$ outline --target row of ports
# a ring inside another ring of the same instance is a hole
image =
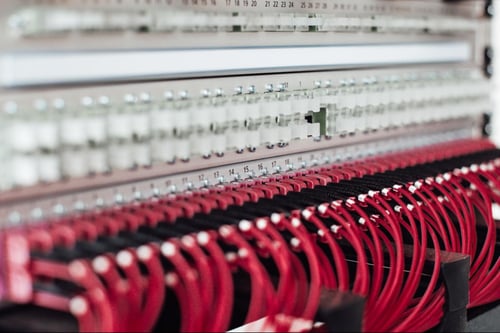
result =
[[[131,31],[146,32],[191,31],[360,31],[415,32],[454,32],[473,31],[476,27],[475,21],[466,18],[446,16],[440,17],[425,16],[405,17],[385,15],[349,16],[341,16],[322,14],[303,14],[283,13],[279,14],[241,13],[219,13],[155,9],[150,11],[144,10],[127,11],[113,10],[83,10],[61,9],[46,7],[31,7],[12,14],[8,19],[7,24],[10,32],[16,36],[29,36],[76,31],[80,32]]]
[[[429,123],[444,122],[460,118],[474,118],[477,114],[489,111],[489,103],[487,99],[478,99],[461,103],[419,108],[398,108],[387,110],[374,108],[360,109],[346,109],[342,110],[323,108],[318,112],[308,114],[302,119],[297,119],[284,124],[268,124],[252,129],[229,129],[220,133],[192,133],[184,137],[166,136],[155,136],[145,141],[114,141],[102,145],[73,147],[64,146],[52,151],[37,151],[25,153],[4,149],[0,153],[1,164],[0,173],[2,181],[1,187],[5,189],[17,186],[28,186],[43,182],[49,183],[68,178],[82,177],[94,174],[100,174],[167,163],[186,163],[195,157],[222,159],[227,152],[251,153],[261,149],[278,149],[301,141],[315,139],[347,136],[375,131],[388,130]]]
[[[355,122],[359,130],[383,128],[387,126],[438,120],[442,117],[449,118],[463,115],[463,108],[473,103],[473,109],[479,109],[477,103],[489,100],[489,83],[483,79],[452,78],[444,81],[421,81],[393,84],[347,85],[343,87],[267,93],[259,93],[226,97],[172,100],[155,102],[149,99],[145,102],[98,105],[86,101],[83,106],[75,108],[60,103],[57,108],[49,109],[45,107],[38,110],[19,109],[14,102],[5,103],[6,112],[1,119],[4,146],[9,151],[19,153],[54,152],[64,148],[82,148],[108,145],[112,143],[133,142],[146,143],[154,139],[169,138],[186,139],[211,135],[220,136],[235,132],[253,132],[269,128],[293,128],[290,135],[281,140],[302,139],[315,132],[306,126],[310,123],[320,123],[321,134],[334,135],[345,132],[342,123]],[[266,140],[261,139],[256,145],[265,144]],[[238,142],[231,138],[229,142]]]

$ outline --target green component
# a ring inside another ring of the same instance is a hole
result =
[[[319,123],[320,125],[320,132],[321,136],[326,135],[326,131],[327,115],[326,108],[322,107],[319,112],[310,112],[306,115],[305,119],[310,123]]]

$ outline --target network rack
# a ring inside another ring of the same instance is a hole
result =
[[[493,67],[490,29],[494,3],[488,1],[295,0],[291,1],[237,0],[19,0],[0,4],[0,176],[0,327],[7,331],[464,331],[498,330],[499,273],[498,222],[500,153],[489,140]]]

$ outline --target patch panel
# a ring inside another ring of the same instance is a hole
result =
[[[360,133],[477,116],[489,110],[489,83],[474,71],[439,71],[419,73],[404,72],[384,77],[343,78],[335,84],[326,79],[320,87],[311,89],[287,90],[284,85],[261,91],[256,89],[244,94],[225,95],[222,90],[212,95],[206,90],[201,91],[199,96],[191,96],[186,90],[176,94],[168,90],[163,96],[154,96],[147,93],[126,94],[121,101],[112,101],[105,96],[83,97],[80,105],[57,98],[51,106],[47,101],[35,99],[32,107],[21,107],[11,100],[5,104],[3,127],[6,159],[11,160],[4,167],[4,186],[28,186],[34,184],[167,163],[186,163],[195,156],[221,158],[229,151],[243,152],[294,145],[296,141],[351,135]]]
[[[32,7],[18,11],[11,15],[7,22],[9,32],[14,37],[32,37],[54,34],[65,34],[73,32],[95,34],[99,32],[124,32],[129,31],[141,33],[154,33],[180,31],[188,32],[193,31],[203,31],[207,32],[220,31],[226,32],[263,31],[298,31],[302,32],[327,31],[384,32],[413,33],[444,33],[469,32],[475,29],[474,21],[469,18],[421,16],[405,18],[387,15],[368,15],[363,17],[359,15],[345,16],[322,14],[303,14],[285,13],[281,14],[235,13],[218,13],[165,9],[156,9],[149,11],[143,9],[122,11],[110,10],[92,10],[62,9],[55,10],[44,7]]]

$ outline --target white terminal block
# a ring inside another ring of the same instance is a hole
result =
[[[355,117],[355,114],[353,110],[351,108],[346,114],[347,119],[346,120],[347,128],[347,132],[349,133],[353,133],[356,131],[357,125],[357,117]]]
[[[292,139],[306,139],[308,135],[308,124],[306,123],[302,124],[292,125],[291,127],[291,131]]]
[[[218,154],[224,153],[227,149],[227,144],[228,146],[226,135],[224,134],[216,134],[211,136],[212,148],[212,152]]]
[[[279,141],[286,142],[286,143],[291,141],[292,137],[292,128],[289,126],[280,126],[279,128],[278,126],[279,137]]]
[[[367,119],[365,111],[364,110],[360,112],[358,111],[354,119],[354,123],[355,125],[356,131],[364,131],[368,128],[367,121],[369,119]]]
[[[35,128],[36,132],[36,139],[40,148],[51,150],[56,150],[59,146],[59,132],[57,124],[55,121],[40,121]]]
[[[273,101],[263,101],[261,105],[260,112],[261,117],[264,118],[269,117],[273,119],[278,115],[279,109],[279,102]]]
[[[267,15],[263,14],[263,15],[259,17],[258,22],[257,24],[262,26],[267,27],[277,26],[278,24],[277,19],[275,15]]]
[[[293,22],[294,26],[299,27],[308,28],[309,22],[309,20],[308,15],[302,14],[296,13],[293,18]]]
[[[226,112],[226,117],[229,122],[242,122],[246,119],[247,115],[247,105],[243,104],[235,104],[227,107]]]
[[[279,15],[277,19],[275,18],[276,23],[280,26],[282,27],[287,26],[293,26],[294,22],[293,14],[282,14],[284,13],[280,14]]]
[[[245,149],[247,142],[247,131],[241,130],[231,130],[227,132],[228,148],[233,148],[237,150],[241,150]]]
[[[335,20],[335,26],[338,28],[345,28],[350,26],[351,20],[350,18],[346,17],[336,17]]]
[[[60,160],[57,155],[49,154],[41,154],[38,159],[38,170],[39,180],[43,182],[53,182],[57,181],[61,179]]]
[[[108,161],[109,165],[112,170],[126,170],[132,168],[134,165],[134,161],[132,148],[130,144],[115,144],[108,147]]]
[[[80,16],[80,28],[86,30],[101,29],[105,27],[105,22],[106,18],[104,13],[96,11],[84,11]]]
[[[418,93],[418,89],[416,85],[414,84],[412,84],[412,85],[408,87],[408,95],[407,93],[408,102],[412,103],[417,101],[420,99]]]
[[[371,109],[367,116],[367,120],[366,125],[367,123],[367,128],[372,129],[378,129],[381,127],[380,124],[380,113],[377,112],[373,109]]]
[[[138,166],[149,166],[152,164],[151,149],[149,145],[145,144],[133,144],[131,148],[134,164]]]
[[[164,22],[164,27],[167,28],[175,28],[182,29],[189,26],[192,26],[191,16],[189,12],[176,12],[169,15],[166,11],[161,14],[166,15],[160,21],[160,22]]]
[[[191,154],[195,154],[194,155],[198,154],[203,156],[207,156],[211,154],[212,150],[212,146],[211,137],[210,135],[192,135],[190,138],[190,146]]]
[[[164,139],[153,139],[151,146],[152,152],[152,157],[153,161],[164,162],[172,162],[175,158],[176,154],[175,149],[175,143],[174,139],[170,138]]]
[[[413,89],[413,87],[409,86],[408,88],[407,86],[404,92],[404,102],[407,103],[411,103],[414,101],[415,97],[415,92]]]
[[[339,93],[338,98],[337,108],[339,109],[348,108],[349,106],[348,94],[344,93]]]
[[[12,180],[15,185],[24,186],[31,186],[37,184],[39,181],[38,168],[37,157],[34,155],[15,155],[10,160],[11,172]]]
[[[321,26],[323,23],[323,18],[321,17],[308,17],[307,20],[307,25],[310,26]]]
[[[345,133],[348,132],[349,125],[348,122],[348,112],[345,110],[337,113],[336,122],[336,126],[337,130],[341,133]]]
[[[217,106],[207,109],[207,111],[210,115],[209,114],[211,123],[216,124],[218,124],[218,126],[227,122],[227,107],[225,106]]]
[[[399,88],[395,90],[392,95],[392,102],[396,104],[400,104],[404,102],[404,90]]]
[[[155,15],[154,26],[155,30],[162,31],[170,31],[175,29],[175,24],[174,26],[173,17],[178,13],[171,13],[164,11],[160,12],[157,12],[156,17]],[[115,24],[121,24],[121,20],[117,20]]]
[[[106,172],[109,170],[108,161],[108,157],[105,148],[99,148],[97,149],[92,149],[88,150],[88,167],[90,173],[101,174]]]
[[[93,116],[86,119],[85,130],[86,130],[87,140],[100,144],[107,142],[107,126],[106,119],[103,115],[102,117],[97,116]]]
[[[330,17],[325,17],[323,20],[323,25],[319,28],[323,31],[332,31],[336,29],[336,27],[337,19],[334,17],[328,16]]]
[[[106,21],[106,25],[107,25],[109,29],[118,30],[123,30],[127,27],[131,25],[131,17],[128,13],[116,12],[108,12],[107,14]]]
[[[196,26],[201,27],[206,26],[209,22],[209,16],[205,13],[200,13],[195,13],[190,15],[188,21],[191,26]]]
[[[88,163],[88,157],[85,150],[67,150],[62,152],[61,157],[61,164],[62,172],[63,176],[72,178],[75,177],[83,177],[89,174]]]
[[[284,100],[286,101],[281,101],[277,103],[278,109],[278,114],[286,116],[287,115],[293,115],[292,102],[291,100]]]
[[[205,106],[199,105],[190,109],[191,125],[196,128],[200,127],[204,128],[208,128],[210,127],[211,119],[211,113],[213,112],[213,108]]]
[[[246,15],[246,25],[242,28],[244,28],[244,31],[257,31],[261,29],[261,18],[257,14],[254,14],[250,15]]]
[[[248,24],[248,20],[247,16],[230,16],[226,18],[228,26],[233,26],[237,25],[242,26]],[[217,17],[216,19],[218,19]]]
[[[256,130],[254,130],[246,132],[246,138],[247,146],[250,147],[259,147],[259,146],[261,142],[260,135],[260,131]]]
[[[126,113],[122,114],[110,114],[108,118],[108,137],[112,139],[119,139],[126,140],[132,138],[132,120],[129,114]]]
[[[438,101],[440,100],[441,96],[440,85],[438,83],[433,85],[431,90],[430,91],[431,95],[433,100]]]
[[[31,152],[35,151],[38,147],[36,132],[36,126],[30,122],[25,122],[17,121],[9,124],[8,130],[7,138],[11,149],[18,152]]]
[[[370,28],[375,25],[375,22],[373,18],[371,17],[363,17],[361,18],[360,19],[360,27],[369,28]]]
[[[273,145],[277,143],[279,140],[279,135],[280,135],[279,131],[277,127],[266,127],[260,129],[260,135],[261,143],[264,144],[269,144]]]
[[[61,144],[65,145],[74,146],[84,146],[87,142],[87,138],[85,124],[85,120],[82,118],[63,118],[60,124],[60,136]]]
[[[175,128],[179,131],[184,131],[188,130],[191,124],[190,110],[186,109],[181,109],[183,110],[177,110],[173,113],[174,121],[174,128]]]
[[[373,94],[373,105],[378,107],[385,104],[384,97],[384,93],[383,89],[377,89]]]
[[[244,105],[246,109],[245,113],[246,117],[250,119],[258,119],[261,117],[260,110],[260,104],[258,103],[252,103]]]
[[[395,97],[395,93],[392,87],[388,87],[384,90],[383,95],[383,100],[385,105],[389,105],[394,103]]]
[[[310,136],[314,138],[320,137],[320,124],[318,123],[310,123],[308,124],[307,125],[307,130],[308,136]]]
[[[147,138],[150,136],[151,132],[150,118],[148,113],[144,112],[141,112],[133,114],[130,115],[131,119],[131,125],[132,135],[136,136],[139,138]]]
[[[291,100],[291,109],[293,114],[307,114],[309,108],[308,107],[309,103],[308,99],[301,97],[299,98],[298,98]]]
[[[412,107],[407,107],[406,114],[407,119],[408,117],[408,123],[416,123],[418,118],[418,110],[420,109],[416,109]]]
[[[45,31],[50,32],[68,31],[75,30],[79,28],[79,13],[72,10],[57,10],[45,11],[39,14],[42,17],[38,17],[42,22]]]
[[[321,99],[316,95],[308,99],[308,110],[311,111],[315,112],[319,112],[321,107]]]
[[[153,25],[154,20],[153,16],[151,12],[147,12],[139,13],[141,12],[137,12],[132,14],[132,21],[131,23],[133,28],[146,27],[152,27]]]
[[[190,140],[188,139],[176,139],[175,142],[175,147],[176,157],[182,160],[187,160],[189,159],[191,155],[190,144]]]
[[[361,18],[357,17],[351,17],[347,19],[349,20],[349,26],[359,28],[361,26],[362,22]]]
[[[210,25],[220,27],[218,28],[223,28],[232,27],[233,25],[231,18],[228,13],[213,13],[209,18]],[[235,17],[239,17],[241,16],[237,16]]]
[[[363,90],[362,92],[357,94],[356,96],[356,100],[357,106],[362,107],[360,108],[365,108],[368,104],[368,99],[367,95]]]
[[[358,104],[357,100],[358,94],[355,94],[357,93],[350,91],[352,92],[347,93],[345,97],[346,97],[346,103],[347,103],[346,107],[349,108],[355,108]]]
[[[376,93],[371,89],[364,93],[366,106],[375,106],[378,104],[376,98]]]
[[[154,110],[150,113],[151,121],[151,128],[154,133],[170,133],[173,129],[175,125],[174,124],[175,119],[174,117],[175,111],[170,110],[166,109],[160,110]]]

